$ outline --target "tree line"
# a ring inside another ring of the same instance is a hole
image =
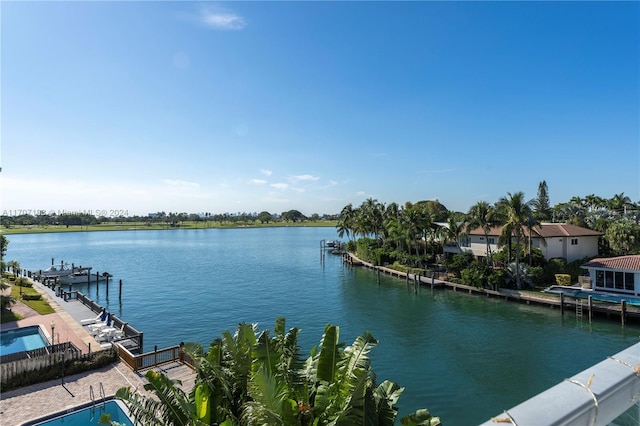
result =
[[[176,227],[185,222],[200,223],[217,223],[221,225],[231,225],[253,223],[258,222],[262,223],[295,222],[329,220],[336,220],[338,215],[320,215],[316,213],[306,216],[298,210],[293,209],[279,213],[271,213],[267,211],[249,213],[245,212],[216,214],[208,213],[188,213],[166,212],[162,211],[146,215],[118,216],[113,217],[99,216],[89,213],[36,214],[4,215],[0,216],[0,222],[3,227],[8,228],[20,226],[92,226],[111,223],[132,223],[159,224]]]
[[[543,268],[547,265],[541,251],[531,245],[531,235],[542,222],[565,222],[604,233],[599,246],[600,255],[623,255],[640,253],[640,207],[621,192],[609,199],[593,195],[572,198],[567,202],[550,207],[547,184],[544,180],[539,184],[537,197],[527,201],[523,192],[509,193],[492,204],[485,201],[476,202],[466,213],[450,211],[437,200],[421,201],[416,203],[406,202],[403,206],[396,203],[383,204],[370,197],[357,207],[349,204],[342,209],[338,217],[337,231],[340,238],[348,237],[348,248],[357,252],[359,257],[378,265],[393,264],[421,268],[426,268],[440,261],[455,270],[457,275],[474,275],[474,270],[479,270],[480,282],[486,284],[498,265],[505,273],[495,279],[494,286],[511,281],[518,288],[534,282],[529,275],[538,272],[540,282],[544,273],[533,268]],[[481,229],[487,243],[487,254],[482,265],[477,262],[470,253],[462,253],[449,259],[443,259],[443,243],[459,247],[470,231]],[[489,242],[489,231],[496,226],[502,226],[502,233],[497,242],[501,250],[492,254]]]

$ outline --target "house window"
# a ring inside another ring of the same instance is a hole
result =
[[[623,289],[624,287],[624,273],[620,271],[616,271],[614,274],[614,278],[615,286],[616,289]]]
[[[493,237],[488,237],[488,243],[491,244],[495,244],[495,238]]]
[[[572,240],[571,238],[571,245],[578,245],[578,240],[577,238],[573,238]]]
[[[596,273],[596,287],[605,287],[605,284],[604,271],[600,270],[597,270]]]
[[[607,270],[609,271],[605,271],[605,287],[608,288],[614,288],[614,276],[613,271]]]
[[[625,275],[625,282],[624,286],[625,290],[628,290],[635,291],[635,287],[634,280],[635,274],[633,273],[626,272]]]

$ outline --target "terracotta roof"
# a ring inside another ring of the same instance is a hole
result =
[[[589,236],[598,236],[603,235],[603,233],[586,228],[574,225],[563,223],[544,223],[540,226],[534,227],[534,231],[538,233],[542,237],[546,238],[553,237],[566,237]],[[525,228],[525,235],[528,235],[528,229]]]
[[[640,255],[629,255],[610,258],[596,258],[580,266],[583,268],[600,268],[630,271],[640,271]]]
[[[533,237],[551,238],[552,237],[567,237],[590,236],[598,236],[603,235],[603,233],[574,225],[563,223],[544,223],[540,226],[533,227],[534,232]],[[500,236],[502,232],[502,226],[493,226],[488,234],[489,236]],[[480,228],[477,228],[469,232],[469,235],[484,235],[484,231]],[[528,236],[528,228],[524,227],[524,235]]]

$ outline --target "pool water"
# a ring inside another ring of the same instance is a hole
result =
[[[105,413],[110,415],[110,420],[124,426],[134,426],[134,424],[127,414],[127,409],[123,402],[116,400],[110,400],[103,403],[96,403],[95,405],[79,407],[74,411],[47,417],[46,419],[40,419],[33,422],[26,423],[25,426],[57,426],[61,425],[66,426],[79,426],[98,425],[101,416]]]
[[[637,296],[631,295],[616,294],[590,290],[583,290],[580,288],[553,285],[544,290],[545,292],[558,294],[562,293],[568,296],[585,299],[591,296],[594,301],[612,302],[613,303],[620,304],[622,300],[625,300],[628,305],[640,306],[640,300]]]
[[[23,327],[0,331],[0,355],[4,355],[46,347],[47,345],[47,340],[43,335],[40,326],[35,326]]]

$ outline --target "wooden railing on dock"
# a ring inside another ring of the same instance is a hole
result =
[[[185,364],[193,368],[191,360],[182,350],[179,345],[161,349],[154,348],[154,351],[136,355],[133,354],[120,344],[116,343],[118,350],[120,359],[128,365],[133,371],[137,371],[154,367],[163,364],[177,361]]]

